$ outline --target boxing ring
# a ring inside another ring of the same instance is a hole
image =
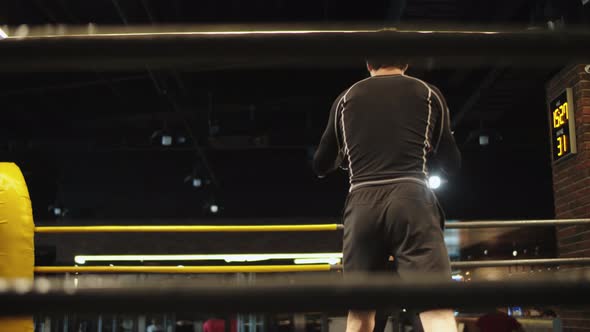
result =
[[[538,304],[580,306],[590,304],[590,274],[580,271],[544,278],[539,277],[508,281],[436,282],[426,276],[419,276],[411,282],[376,276],[342,278],[339,264],[308,264],[304,265],[143,266],[35,266],[36,280],[0,279],[0,316],[64,313],[98,313],[107,308],[113,312],[198,311],[226,313],[247,312],[273,312],[334,311],[398,307],[415,308],[435,308]],[[565,65],[574,62],[590,62],[590,31],[505,31],[501,29],[463,30],[331,29],[256,30],[246,27],[218,27],[205,31],[200,28],[144,28],[135,30],[131,27],[101,28],[69,27],[61,32],[30,29],[30,34],[0,39],[0,72],[72,70],[118,70],[125,69],[208,68],[213,62],[241,68],[296,66],[312,63],[319,66],[361,62],[367,54],[412,56],[420,62],[456,66],[505,65],[542,66],[548,63]],[[203,282],[119,283],[84,286],[56,283],[43,276],[50,275],[92,273],[175,274],[283,273],[285,272],[334,272],[289,280],[269,277],[246,283]],[[80,233],[188,233],[221,232],[331,232],[343,230],[340,224],[316,225],[130,226],[36,226],[34,233],[49,235]],[[590,225],[590,219],[566,219],[562,220],[538,220],[482,221],[447,223],[446,229],[479,229],[506,227],[548,227]],[[451,262],[453,268],[520,266],[590,266],[590,257],[558,258]]]
[[[35,226],[35,234],[41,234],[134,233],[214,233],[291,232],[327,232],[340,231],[345,227],[341,224],[311,224],[307,225],[141,225],[119,226],[112,225],[90,226]],[[307,264],[305,265],[295,265],[201,266],[41,266],[35,267],[35,272],[47,274],[76,273],[149,273],[193,274],[228,273],[266,273],[338,271],[343,268],[340,264]],[[472,230],[495,228],[535,227],[590,225],[590,219],[539,220],[473,221],[449,222],[445,223],[445,229],[461,229]],[[572,258],[513,259],[501,260],[461,261],[451,261],[451,267],[456,269],[465,268],[493,267],[529,266],[590,265],[590,257],[576,257]]]

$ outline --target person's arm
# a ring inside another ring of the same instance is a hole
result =
[[[324,132],[314,156],[313,165],[314,172],[320,177],[324,177],[329,173],[337,169],[342,163],[344,154],[342,150],[343,149],[338,130],[339,126],[338,120],[339,118],[339,110],[341,110],[343,93],[334,102],[331,109],[327,126]]]
[[[457,173],[461,166],[461,155],[451,130],[449,109],[442,94],[436,87],[432,87],[435,94],[433,104],[436,103],[438,109],[441,115],[434,131],[436,140],[432,156],[436,164],[442,171],[448,175],[453,175]]]

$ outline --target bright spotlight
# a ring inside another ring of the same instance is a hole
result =
[[[479,142],[480,146],[487,146],[489,143],[489,136],[485,135],[480,135],[479,138]]]
[[[196,188],[198,188],[202,186],[202,180],[199,178],[193,178],[192,181],[192,186]]]
[[[173,138],[171,137],[173,136],[166,135],[162,135],[161,140],[161,145],[164,146],[168,146],[172,145]]]
[[[215,214],[219,212],[219,206],[215,204],[210,205],[210,209],[209,207],[211,213]]]
[[[440,187],[442,183],[442,181],[440,177],[435,175],[436,176],[431,176],[428,181],[428,184],[431,189],[436,189]]]

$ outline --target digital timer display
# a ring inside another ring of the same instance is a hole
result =
[[[560,95],[549,103],[550,110],[552,149],[553,160],[558,161],[576,152],[574,109],[572,89],[568,88]]]

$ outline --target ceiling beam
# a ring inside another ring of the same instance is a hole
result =
[[[149,20],[150,24],[154,25],[155,23],[155,19],[153,13],[153,9],[152,11],[150,4],[149,6],[148,0],[141,0],[142,7],[143,7]]]
[[[0,97],[4,97],[19,96],[29,94],[45,94],[48,92],[52,92],[61,90],[76,89],[95,86],[96,85],[105,85],[106,81],[102,78],[95,80],[89,80],[74,82],[63,84],[55,84],[44,86],[7,90],[0,91]],[[108,80],[111,83],[115,83],[132,81],[143,80],[147,78],[148,76],[144,74],[135,75],[112,78]]]
[[[128,20],[122,9],[118,0],[112,0],[112,3],[118,15],[121,19],[124,24],[127,25],[129,24]]]
[[[458,112],[454,114],[452,121],[452,128],[456,129],[458,125],[465,117],[472,110],[479,100],[482,94],[482,92],[488,89],[495,83],[498,78],[504,71],[504,68],[497,67],[490,70],[481,81],[477,84],[475,89],[471,95],[467,98]]]
[[[57,23],[58,21],[56,15],[44,4],[47,2],[39,0],[35,0],[34,2],[37,7],[48,17],[51,23]]]
[[[457,127],[469,112],[471,112],[473,108],[477,103],[482,95],[482,91],[491,88],[505,70],[504,68],[499,67],[495,67],[490,70],[487,73],[480,82],[476,84],[476,88],[472,93],[465,101],[458,112],[454,116],[452,120],[452,128],[456,129]],[[526,0],[514,0],[512,1],[504,2],[504,7],[499,12],[497,16],[493,18],[493,22],[501,22],[509,19],[526,4]]]

